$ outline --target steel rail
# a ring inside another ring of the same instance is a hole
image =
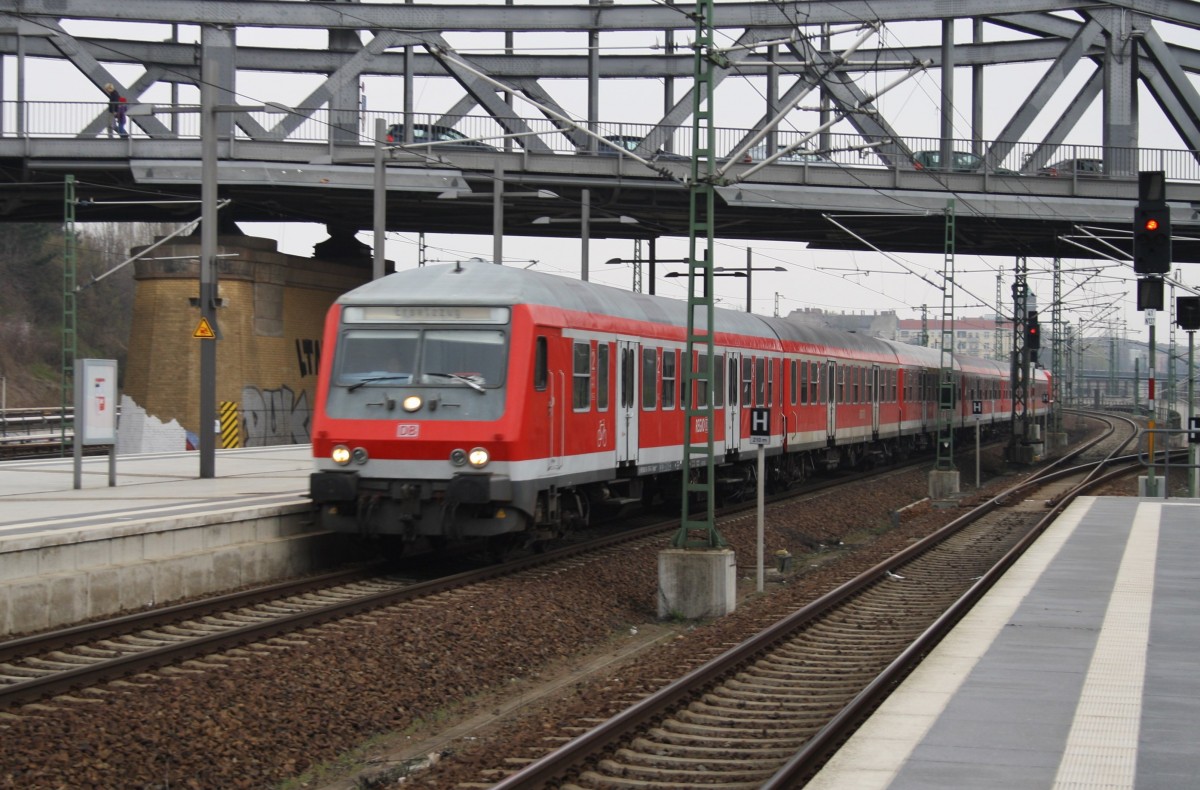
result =
[[[571,767],[583,764],[605,752],[631,731],[664,715],[695,693],[695,689],[709,686],[789,637],[793,633],[876,582],[890,570],[923,554],[976,520],[1002,506],[1011,498],[1034,486],[1079,472],[1074,468],[1039,472],[1010,487],[929,535],[863,572],[737,646],[730,649],[559,748],[496,783],[491,790],[520,790],[544,786],[565,774]],[[811,740],[819,738],[827,750],[830,742],[837,743],[836,732],[825,733],[835,720],[843,728],[852,715],[843,711]],[[1101,416],[1108,425],[1106,432],[1090,440],[1066,457],[1073,458],[1110,437],[1116,428],[1107,416]],[[876,690],[888,687],[886,682],[876,681],[867,687]],[[911,646],[903,655],[922,655]],[[900,671],[889,667],[891,677]],[[977,582],[968,592],[980,588]]]
[[[261,623],[228,630],[172,645],[148,649],[66,671],[0,687],[0,710],[83,687],[249,643],[316,624],[487,580],[677,529],[678,519],[658,520],[654,523],[503,563],[313,609]],[[0,642],[0,663],[157,628],[314,591],[366,577],[372,568],[356,568],[255,588]],[[820,493],[848,482],[890,474],[921,461],[866,473],[813,481],[766,498],[770,502]],[[718,517],[734,517],[756,506],[752,500],[720,508]]]

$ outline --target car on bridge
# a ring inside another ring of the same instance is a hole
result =
[[[1090,158],[1076,158],[1064,160],[1039,168],[1037,172],[1038,176],[1059,177],[1094,178],[1102,178],[1104,174],[1104,165],[1102,160]]]
[[[617,134],[603,137],[608,141],[631,153],[635,152],[645,138],[634,135]],[[688,157],[678,154],[667,152],[660,148],[645,158],[652,161],[690,161]],[[597,144],[596,155],[617,157],[621,156],[621,152],[609,145]],[[577,153],[591,153],[585,150]]]
[[[981,172],[985,170],[985,159],[973,153],[960,151],[952,151],[951,164],[949,168],[942,166],[941,161],[941,152],[937,150],[915,151],[912,156],[914,169],[920,170],[943,171],[947,170],[958,173],[964,173]],[[994,174],[1005,175],[1020,175],[1015,171],[997,166],[989,171]]]
[[[836,164],[827,154],[800,148],[781,156],[774,160],[771,164],[800,165],[817,165],[828,166]],[[760,162],[767,158],[767,146],[758,146],[749,152],[748,162]]]
[[[482,151],[495,152],[497,149],[483,142],[473,139],[451,127],[429,124],[417,124],[412,129],[412,145],[430,145],[431,148]],[[396,145],[405,145],[405,124],[393,124],[388,128],[386,142]]]

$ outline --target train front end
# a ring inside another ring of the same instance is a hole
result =
[[[311,475],[310,494],[320,511],[321,527],[335,531],[410,541],[430,538],[433,542],[498,536],[526,530],[526,520],[514,501],[510,444],[515,434],[505,414],[511,371],[511,306],[445,302],[454,292],[425,304],[396,296],[407,289],[403,275],[391,275],[339,299],[327,318],[312,432],[315,472]],[[420,280],[409,283],[420,292]]]

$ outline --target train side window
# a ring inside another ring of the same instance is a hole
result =
[[[635,359],[632,350],[626,347],[620,347],[619,352],[620,380],[619,407],[623,409],[632,407],[635,402],[634,384],[635,378]]]
[[[661,404],[663,409],[673,409],[675,406],[677,350],[664,350],[662,358],[662,391]]]
[[[657,348],[643,348],[642,357],[642,409],[654,409],[657,405],[657,389],[658,385],[657,364]]]
[[[609,406],[609,389],[610,371],[609,367],[610,347],[607,342],[599,342],[597,348],[597,363],[596,376],[597,386],[596,399],[597,409],[601,411],[607,411]]]
[[[709,361],[708,354],[703,354],[697,351],[695,355],[695,362],[692,366],[692,385],[691,390],[696,399],[689,401],[685,394],[688,389],[688,379],[684,379],[683,386],[683,393],[679,398],[679,405],[682,406],[690,402],[692,408],[703,408],[708,406],[709,379],[713,374],[713,368],[708,366]]]
[[[692,357],[691,376],[686,376],[682,371],[680,377],[680,407],[697,409],[706,404],[708,379],[701,377],[701,366],[705,357],[698,349],[693,351]],[[689,394],[693,397],[689,400]]]
[[[543,391],[547,388],[548,372],[548,353],[547,338],[543,336],[537,336],[535,343],[534,389],[538,391]]]
[[[753,393],[753,359],[749,357],[743,357],[742,362],[742,388],[741,403],[745,406],[754,406]]]
[[[789,378],[790,392],[790,405],[796,405],[798,400],[798,393],[799,373],[798,368],[801,363],[796,360],[787,360],[788,370],[790,374]]]
[[[798,365],[800,370],[799,373],[800,378],[799,386],[800,404],[807,404],[809,400],[808,385],[809,387],[809,366],[807,361],[801,360]]]
[[[836,398],[831,398],[837,403],[845,403],[846,391],[845,379],[846,371],[846,366],[838,366],[836,374]]]
[[[728,383],[729,405],[734,406],[738,405],[739,401],[738,397],[739,389],[739,385],[738,364],[736,358],[730,358],[728,364]]]
[[[815,404],[818,403],[825,404],[825,389],[821,386],[822,376],[822,364],[818,362],[813,362],[811,370],[810,384],[811,392],[810,401]]]
[[[755,376],[756,380],[754,405],[758,406],[762,406],[766,405],[765,394],[766,394],[767,360],[760,357],[755,360]]]
[[[724,404],[725,370],[725,359],[724,355],[715,355],[713,363],[712,372],[714,379],[712,387],[715,408],[722,408]]]
[[[589,406],[591,381],[591,347],[590,342],[575,342],[573,353],[573,408],[577,411],[587,410]]]
[[[860,366],[855,366],[850,370],[851,382],[851,387],[852,403],[857,403],[861,402],[860,382],[862,370]]]

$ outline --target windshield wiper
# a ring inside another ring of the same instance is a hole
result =
[[[403,374],[395,374],[372,376],[361,380],[349,386],[347,391],[354,391],[366,384],[386,380],[410,377],[410,374],[405,373]]]
[[[425,375],[449,378],[466,384],[475,390],[481,393],[485,392],[484,387],[470,378],[454,373],[432,372],[426,372]]]

